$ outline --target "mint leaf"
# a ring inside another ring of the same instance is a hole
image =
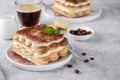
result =
[[[75,0],[69,0],[69,2],[75,2]]]
[[[60,32],[60,30],[58,29],[54,29],[54,33],[52,34],[59,34]]]
[[[45,33],[52,34],[54,33],[54,29],[50,27],[46,27],[44,30]]]
[[[50,34],[59,34],[60,32],[60,30],[58,29],[54,29],[51,27],[46,27],[45,29],[44,27],[44,32]]]

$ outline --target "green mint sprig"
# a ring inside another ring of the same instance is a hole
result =
[[[75,0],[69,0],[69,2],[75,2]]]
[[[58,29],[54,29],[51,27],[46,27],[44,30],[45,33],[52,34],[59,34],[60,32],[60,30]]]

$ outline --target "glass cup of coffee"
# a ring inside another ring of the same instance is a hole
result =
[[[31,27],[36,25],[40,22],[39,21],[41,13],[42,5],[42,0],[17,0],[15,1],[17,12],[18,17],[20,24],[24,27]]]

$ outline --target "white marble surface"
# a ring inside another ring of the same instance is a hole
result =
[[[95,57],[95,61],[88,64],[82,62],[74,57],[70,62],[71,63],[72,63],[74,67],[70,69],[66,68],[67,67],[62,67],[58,69],[50,71],[42,72],[31,72],[22,70],[17,68],[13,66],[6,60],[5,55],[6,47],[13,41],[7,40],[0,40],[0,65],[2,68],[7,78],[7,80],[120,80],[120,33],[119,35],[120,29],[120,1],[118,0],[91,0],[92,3],[102,8],[103,9],[103,13],[101,17],[98,19],[94,21],[88,22],[82,24],[89,26],[95,30],[95,34],[93,38],[87,41],[81,42],[70,40],[70,44],[71,43],[75,46],[79,46],[80,50],[80,52],[84,51],[88,53],[87,57],[91,57],[91,56]],[[14,14],[15,16],[15,11],[14,0],[0,0],[0,15],[7,14]],[[81,74],[75,74],[73,70],[77,68],[81,71]],[[75,25],[83,25],[81,24],[72,24],[73,28],[74,26]],[[43,1],[47,2],[47,0],[45,0]]]

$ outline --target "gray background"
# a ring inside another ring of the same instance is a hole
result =
[[[95,61],[91,62],[88,64],[82,62],[74,57],[70,62],[71,63],[72,63],[74,67],[70,69],[66,68],[65,66],[55,70],[43,72],[31,72],[22,70],[15,67],[10,64],[9,63],[6,59],[5,57],[5,53],[6,47],[13,41],[10,41],[0,40],[0,64],[2,68],[6,75],[7,79],[8,80],[120,80],[120,32],[120,1],[118,0],[91,0],[92,4],[94,4],[97,6],[102,8],[103,10],[102,16],[98,19],[90,22],[78,24],[71,24],[71,27],[73,27],[76,25],[81,25],[83,24],[89,26],[95,30],[95,34],[93,38],[87,41],[79,42],[71,40],[70,39],[70,43],[76,48],[78,48],[80,49],[80,53],[84,51],[88,53],[87,57],[91,57],[91,56],[95,57]],[[14,0],[0,0],[0,15],[6,14],[10,14],[15,15],[15,9]],[[77,68],[81,71],[81,74],[75,74],[73,70]],[[52,1],[50,0],[44,0],[45,2],[48,1]]]

